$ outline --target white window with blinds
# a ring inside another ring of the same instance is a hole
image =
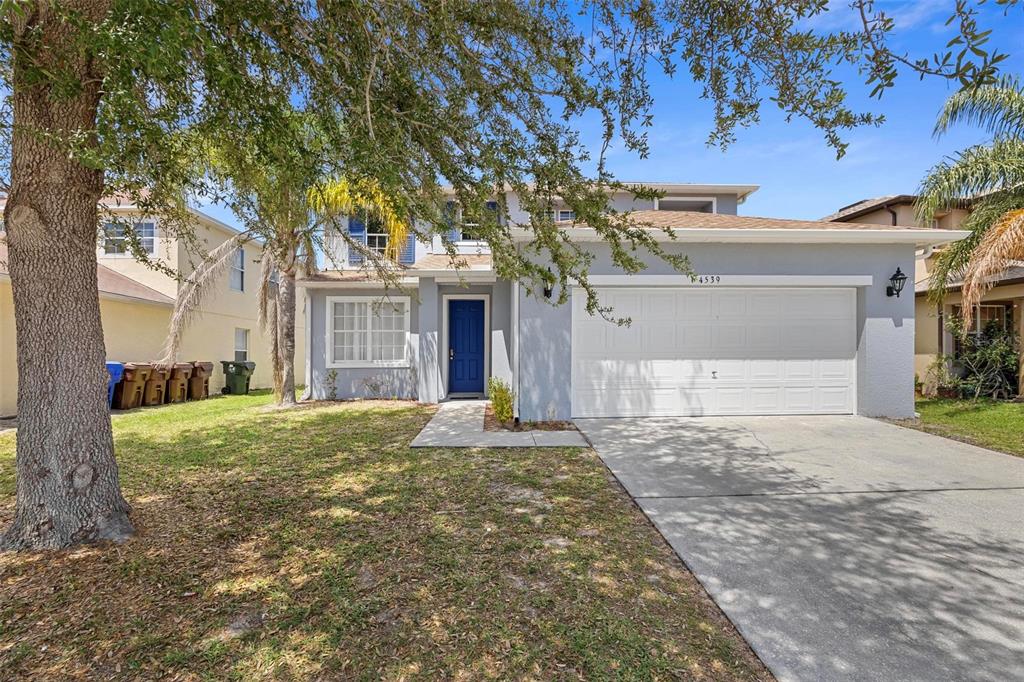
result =
[[[327,298],[326,312],[327,320],[326,328],[327,368],[356,367],[409,367],[410,297],[335,296]]]

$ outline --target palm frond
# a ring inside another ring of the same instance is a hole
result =
[[[955,205],[962,200],[997,191],[1013,189],[1024,184],[1024,139],[997,139],[990,145],[979,145],[973,146],[933,167],[923,181],[918,192],[919,197],[915,207],[917,218],[924,224],[930,224],[937,212]]]
[[[352,180],[342,177],[320,183],[309,190],[307,200],[312,210],[323,216],[351,215],[360,211],[365,211],[369,218],[378,220],[388,235],[387,257],[396,259],[409,234],[409,223],[403,216],[393,200],[385,193],[377,182],[372,180]]]
[[[979,127],[994,137],[1014,136],[1019,137],[1024,133],[1024,92],[1018,79],[1012,76],[1004,76],[993,84],[963,89],[948,98],[937,120],[934,130],[935,137],[943,135],[953,125],[962,123]]]
[[[200,306],[213,291],[221,278],[229,269],[237,249],[251,239],[246,232],[230,238],[210,251],[186,280],[179,291],[169,325],[164,356],[157,364],[170,365],[176,361],[183,334],[198,315]]]
[[[939,253],[930,277],[929,286],[929,297],[932,302],[941,304],[950,286],[955,282],[962,280],[966,273],[973,252],[987,231],[1007,213],[1024,207],[1024,187],[993,193],[974,203],[971,213],[966,217],[961,225],[961,229],[971,231],[969,236],[946,247]]]
[[[258,311],[258,324],[264,332],[268,332],[269,310],[276,302],[273,290],[273,274],[275,270],[275,264],[272,251],[268,246],[264,248],[260,266],[260,279],[257,293]]]
[[[974,250],[967,267],[962,287],[962,305],[965,330],[971,328],[974,307],[980,303],[985,294],[996,283],[996,278],[1016,261],[1024,260],[1024,209],[1018,209],[1007,213],[986,231]]]

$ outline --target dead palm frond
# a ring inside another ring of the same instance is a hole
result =
[[[968,263],[962,285],[962,306],[965,329],[971,329],[974,309],[997,280],[998,276],[1017,261],[1024,260],[1024,209],[1017,209],[1006,213],[986,230],[974,250]]]
[[[178,294],[170,321],[164,356],[157,364],[168,365],[175,363],[179,351],[182,337],[185,331],[199,313],[200,307],[212,291],[216,290],[215,285],[228,270],[236,253],[250,238],[247,233],[241,233],[224,242],[209,252],[185,281]]]

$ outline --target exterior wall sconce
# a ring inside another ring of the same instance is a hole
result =
[[[553,294],[553,275],[548,267],[548,277],[544,278],[543,296],[547,299],[551,299]]]
[[[886,290],[886,294],[889,298],[894,296],[898,298],[904,287],[907,277],[899,267],[890,279],[890,284]]]

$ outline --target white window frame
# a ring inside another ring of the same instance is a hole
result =
[[[143,248],[145,254],[155,256],[157,251],[158,229],[157,221],[152,219],[131,220],[131,228],[140,234],[139,241],[144,247],[147,239],[152,239],[150,249]],[[120,241],[124,250],[119,252],[107,252],[106,248],[108,239],[106,231],[108,226],[119,227],[124,230],[128,229],[127,221],[117,220],[108,220],[103,223],[103,236],[101,243],[102,257],[111,258],[134,258],[133,254],[127,249],[127,237],[121,236]],[[142,237],[139,227],[145,224],[152,225],[152,237]]]
[[[660,202],[662,199],[667,200],[673,200],[693,202],[710,202],[712,207],[711,214],[718,214],[717,205],[717,198],[714,196],[701,196],[679,195],[667,195],[663,197],[654,199],[654,210],[660,210]]]
[[[234,339],[233,343],[234,347],[234,362],[245,362],[249,360],[249,350],[251,330],[247,328],[235,328],[234,333]],[[244,348],[238,348],[238,332],[240,331],[244,332],[245,346]],[[245,353],[245,360],[238,360],[238,354],[240,351]]]
[[[575,222],[575,211],[572,209],[557,209],[557,214],[558,218],[557,222]],[[563,217],[563,214],[570,214],[570,217]]]
[[[327,296],[326,300],[325,313],[325,367],[329,369],[348,368],[379,368],[383,367],[400,368],[407,368],[411,366],[411,298],[407,296]],[[373,332],[374,304],[404,304],[405,356],[403,360],[391,361],[358,360],[344,361],[336,361],[334,357],[334,307],[336,303],[367,303],[366,339],[365,343],[367,348],[371,348],[370,341]]]
[[[239,246],[233,255],[230,269],[229,280],[229,289],[236,292],[245,292],[245,274],[246,270],[245,263],[245,254],[244,247]],[[233,276],[235,272],[240,272],[240,287],[234,286]],[[240,265],[237,259],[239,252],[241,255]]]
[[[365,245],[368,250],[383,258],[387,256],[387,250],[390,237],[386,229],[379,222],[373,226],[370,220],[364,217],[364,225]],[[378,242],[384,245],[380,246],[371,245],[371,238]]]

